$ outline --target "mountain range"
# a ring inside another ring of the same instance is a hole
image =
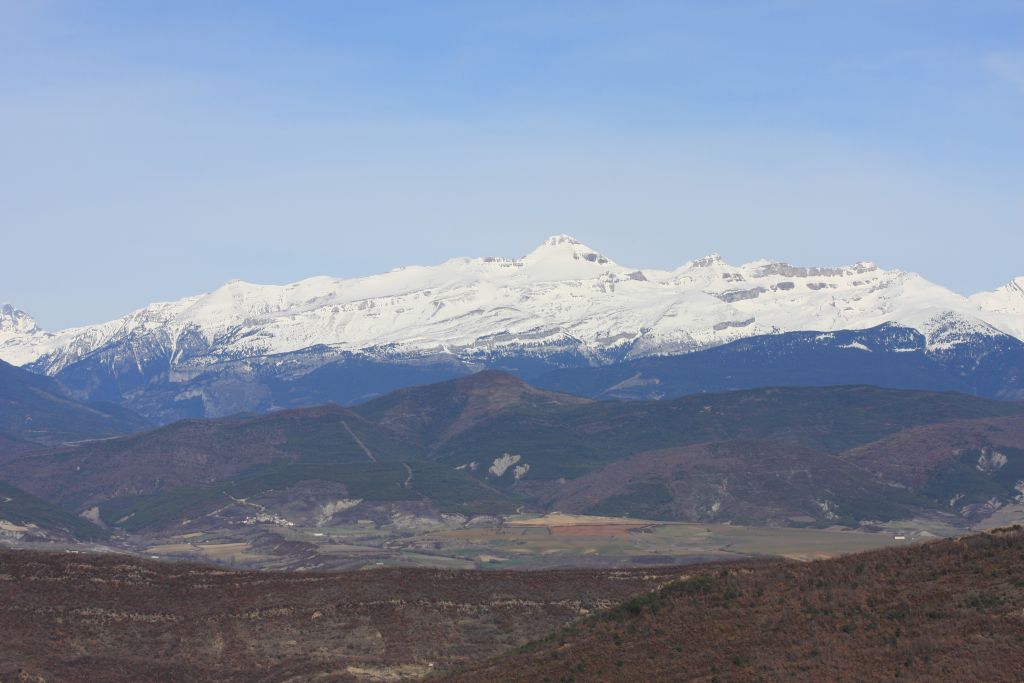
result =
[[[779,365],[830,369],[816,384],[877,383],[889,386],[960,391],[1001,398],[1024,397],[1024,277],[994,291],[964,297],[914,274],[862,262],[846,267],[798,267],[764,260],[733,267],[716,254],[690,261],[672,271],[627,268],[565,234],[550,238],[524,258],[459,258],[436,266],[400,268],[384,274],[348,280],[317,277],[282,286],[231,281],[213,292],[166,303],[154,303],[111,322],[54,332],[43,331],[28,314],[7,304],[0,311],[0,359],[59,380],[78,400],[118,403],[158,422],[332,402],[352,404],[404,386],[433,382],[488,368],[507,370],[543,386],[592,395],[649,398],[789,383]],[[722,365],[695,379],[689,367],[713,368]]]

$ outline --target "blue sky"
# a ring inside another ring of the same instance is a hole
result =
[[[286,282],[318,274],[353,276],[456,256],[523,255],[549,234],[569,232],[626,266],[670,268],[714,250],[735,263],[764,257],[804,264],[842,264],[864,259],[917,272],[963,293],[996,287],[1024,270],[1024,0],[695,1],[657,2],[398,2],[73,2],[8,0],[0,3],[0,297],[30,312],[48,329],[109,319],[146,303],[203,292],[235,277],[257,282]]]

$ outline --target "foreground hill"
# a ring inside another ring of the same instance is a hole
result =
[[[1020,636],[1024,594],[1024,531],[1020,528],[808,563],[765,560],[631,570],[468,571],[396,569],[335,573],[236,572],[190,564],[159,563],[126,556],[0,551],[0,630],[6,637],[0,652],[0,681],[86,681],[193,680],[216,681],[576,681],[851,681],[900,680],[1016,682],[1024,678],[1024,641]]]
[[[12,440],[21,440],[49,444],[130,433],[151,426],[148,421],[126,409],[115,405],[86,404],[72,398],[64,388],[53,379],[33,373],[0,361],[0,434],[0,455],[6,452],[5,443]]]
[[[166,564],[122,556],[0,551],[0,632],[5,636],[0,652],[0,681],[70,682],[205,681],[375,681],[417,678],[431,670],[463,661],[479,661],[561,627],[580,617],[651,589],[678,575],[678,570],[495,572],[380,569],[366,572],[316,573],[234,572],[191,564]]]
[[[1024,679],[1024,640],[1021,636],[1024,595],[1024,529],[1009,530],[895,550],[877,551],[804,564],[764,562],[692,570],[689,577],[487,663],[439,679],[452,682],[501,681],[610,681],[865,681],[898,680],[1015,682]]]

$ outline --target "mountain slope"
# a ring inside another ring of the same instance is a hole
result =
[[[867,520],[882,521],[912,518],[916,510],[930,507],[929,501],[906,490],[881,482],[850,461],[791,442],[760,440],[756,441],[730,441],[679,447],[641,453],[618,461],[551,490],[545,507],[566,512],[614,516],[630,516],[644,519],[707,522],[727,521],[735,524],[781,526],[836,524],[855,526]]]
[[[1024,338],[1024,277],[1018,277],[993,292],[981,292],[970,297],[971,302],[977,305],[987,312],[999,316],[1000,326],[1008,332],[1020,338]]]
[[[626,268],[568,236],[552,237],[523,258],[454,259],[438,266],[404,268],[371,277],[348,280],[318,277],[279,287],[232,281],[211,293],[152,305],[106,323],[50,333],[40,330],[27,314],[6,306],[0,314],[0,358],[59,378],[81,398],[122,402],[161,422],[187,416],[216,416],[327,399],[348,402],[406,384],[450,377],[485,367],[509,369],[528,379],[553,368],[597,365],[646,357],[689,353],[750,337],[811,330],[865,330],[888,324],[916,331],[923,339],[922,354],[942,354],[963,345],[1024,335],[1024,312],[1003,300],[1012,295],[1003,291],[968,299],[915,275],[862,262],[843,268],[798,267],[764,260],[733,267],[716,255],[691,261],[672,271]],[[366,380],[358,361],[402,367],[387,383]],[[330,376],[303,381],[313,370],[339,362]],[[327,383],[360,385],[332,390]]]
[[[925,335],[913,329],[886,324],[872,329],[831,332],[798,332],[752,337],[706,350],[675,356],[655,356],[603,366],[558,369],[540,376],[534,381],[539,387],[599,398],[637,399],[670,397],[772,386],[826,386],[846,384],[868,384],[891,388],[954,391],[1002,399],[1024,399],[1024,342],[1007,335],[964,335],[958,345],[930,350]]]
[[[465,377],[435,384],[403,389],[352,408],[366,418],[383,425],[430,449],[482,424],[487,424],[510,411],[523,411],[540,414],[590,403],[587,399],[571,395],[543,391],[509,374],[495,371],[485,371]]]
[[[934,493],[944,484],[957,487],[961,478],[931,454],[908,448],[905,459],[885,447],[886,442],[901,443],[918,431],[948,434],[949,454],[954,453],[955,437],[978,448],[998,446],[1012,459],[1012,446],[1024,448],[1024,436],[1016,426],[1024,416],[1024,404],[986,400],[958,394],[857,387],[762,389],[658,401],[584,402],[530,389],[521,381],[492,372],[431,386],[403,390],[355,408],[367,418],[380,420],[420,445],[433,458],[525,498],[544,509],[656,519],[790,525],[848,523],[913,517],[921,509],[938,510],[973,520],[977,514]],[[979,491],[989,491],[994,502],[989,512],[1014,501],[1012,466],[997,475],[984,474],[962,492],[973,500]],[[888,475],[871,463],[886,459],[924,468],[936,484],[918,486]],[[466,395],[475,392],[504,399],[465,418]],[[1002,438],[970,439],[982,426],[1002,430]],[[875,446],[883,454],[874,460],[846,454]]]
[[[88,404],[75,400],[53,379],[35,374],[0,361],[0,431],[22,439],[48,444],[66,441],[105,437],[137,431],[149,425],[146,420],[119,406]]]
[[[515,464],[530,467],[517,482],[575,477],[611,461],[645,451],[724,440],[783,439],[834,454],[913,426],[964,418],[1018,415],[1024,412],[1024,404],[988,400],[957,394],[882,389],[874,387],[852,386],[846,387],[757,389],[658,401],[605,401],[550,407],[542,411],[510,410],[495,413],[452,436],[441,435],[427,445],[433,458],[457,466],[478,465],[477,473],[510,485],[514,482],[512,466],[496,477],[488,470],[507,454],[520,456]],[[396,430],[416,428],[430,401],[425,401],[419,409],[403,408],[404,427],[393,420],[391,426]]]
[[[76,515],[70,513],[4,482],[0,481],[0,539],[5,537],[17,539],[28,538],[62,541],[96,541],[108,538],[110,534],[105,530]]]
[[[846,451],[840,457],[863,471],[869,472],[881,479],[934,500],[938,509],[950,511],[972,521],[981,521],[1004,506],[1024,504],[1024,416],[1009,416],[996,418],[956,421],[910,428],[866,445]]]
[[[279,411],[256,417],[183,421],[141,434],[0,457],[0,478],[55,504],[131,531],[189,524],[238,525],[255,514],[284,517],[319,526],[341,513],[354,519],[393,518],[395,514],[502,514],[521,508],[621,515],[644,518],[786,525],[857,524],[914,517],[922,511],[943,513],[955,525],[978,519],[1014,501],[1024,454],[1024,404],[961,395],[859,386],[761,389],[656,401],[596,401],[540,390],[504,373],[485,372],[451,381],[400,390],[351,410],[335,406]],[[975,477],[962,469],[976,451],[996,448],[1002,465]],[[945,456],[901,445],[916,433],[938,435],[919,439],[922,444],[940,443]],[[925,474],[923,483],[900,474],[917,466]]]
[[[416,447],[354,413],[332,405],[317,408],[283,411],[253,418],[179,422],[143,434],[24,454],[0,463],[0,477],[69,510],[90,511],[109,525],[135,529],[179,523],[214,513],[238,523],[261,505],[246,501],[268,495],[277,503],[307,497],[313,506],[343,502],[338,511],[353,507],[352,501],[391,501],[424,502],[446,512],[509,511],[515,508],[508,497],[460,470],[422,459]]]
[[[43,448],[42,444],[37,443],[6,433],[0,433],[0,458],[7,457],[21,452]]]
[[[7,580],[0,581],[0,631],[6,636],[0,651],[0,680],[75,683],[138,683],[142,681],[202,681],[206,683],[266,683],[270,681],[351,681],[414,680],[442,666],[487,658],[562,627],[588,612],[646,592],[679,573],[675,568],[645,568],[641,570],[473,571],[379,568],[372,571],[332,572],[277,572],[229,571],[189,562],[155,562],[121,554],[71,554],[0,550],[0,565]]]
[[[923,510],[942,514],[949,524],[990,526],[999,519],[1006,523],[1024,518],[1024,415],[958,420],[911,427],[839,453],[829,453],[789,440],[722,441],[648,451],[617,460],[576,479],[539,490],[543,506],[567,512],[706,522],[728,522],[758,525],[842,524],[854,526],[868,522],[911,518]]]
[[[899,680],[1014,682],[1024,677],[1024,641],[1019,636],[1020,612],[1024,607],[1024,590],[1019,567],[1024,555],[1024,531],[1018,529],[807,563],[764,562],[695,569],[676,582],[499,658],[438,678],[444,681],[681,681],[840,681]]]

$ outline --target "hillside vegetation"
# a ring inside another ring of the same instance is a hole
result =
[[[280,513],[287,502],[300,497],[311,510],[343,501],[356,519],[402,513],[394,506],[426,504],[436,514],[505,514],[519,510],[572,512],[663,520],[794,526],[862,525],[939,513],[945,524],[968,525],[1017,500],[1024,488],[1024,405],[963,395],[857,386],[758,389],[661,401],[596,401],[540,390],[504,373],[485,372],[451,381],[404,389],[352,409],[326,406],[215,420],[187,420],[136,435],[26,452],[19,444],[0,459],[0,479],[74,513],[85,513],[128,531],[170,528],[217,513],[221,517],[201,524],[232,525],[256,509]]]
[[[374,571],[331,573],[235,572],[186,563],[159,563],[126,556],[0,551],[0,681],[33,681],[39,683],[174,681],[335,681],[411,679],[460,661],[479,661],[652,588],[676,576],[677,570],[498,572],[379,569]]]
[[[238,572],[182,563],[160,563],[124,556],[0,550],[0,630],[6,637],[0,652],[0,681],[86,681],[193,680],[216,681],[352,681],[419,680],[443,682],[766,681],[1020,681],[1024,675],[1024,529],[1017,527],[984,534],[810,562],[763,560],[629,570],[466,571],[398,569],[337,573]]]
[[[139,431],[151,425],[147,420],[125,408],[110,404],[84,403],[73,398],[67,390],[52,378],[33,373],[0,360],[0,459],[8,450],[7,446],[14,450],[12,441],[21,440],[53,445],[68,441],[106,437]]]
[[[437,678],[445,682],[510,681],[535,682],[670,681],[737,682],[760,681],[963,681],[1018,682],[1024,677],[1024,531],[1019,528],[894,550],[876,551],[803,564],[771,561],[691,569],[689,576],[490,662]]]
[[[0,480],[0,521],[8,524],[7,534],[21,538],[26,536],[43,540],[67,540],[90,541],[109,539],[110,533],[82,518],[25,492]]]
[[[95,506],[105,523],[130,530],[178,523],[183,519],[201,517],[235,500],[269,492],[287,500],[289,488],[310,480],[340,485],[331,495],[382,501],[432,501],[440,510],[472,513],[478,510],[502,512],[515,510],[507,495],[494,490],[468,474],[419,457],[417,448],[356,414],[335,406],[280,412],[258,417],[209,421],[184,421],[139,435],[26,454],[0,465],[0,475],[34,494],[72,510],[82,511]]]

